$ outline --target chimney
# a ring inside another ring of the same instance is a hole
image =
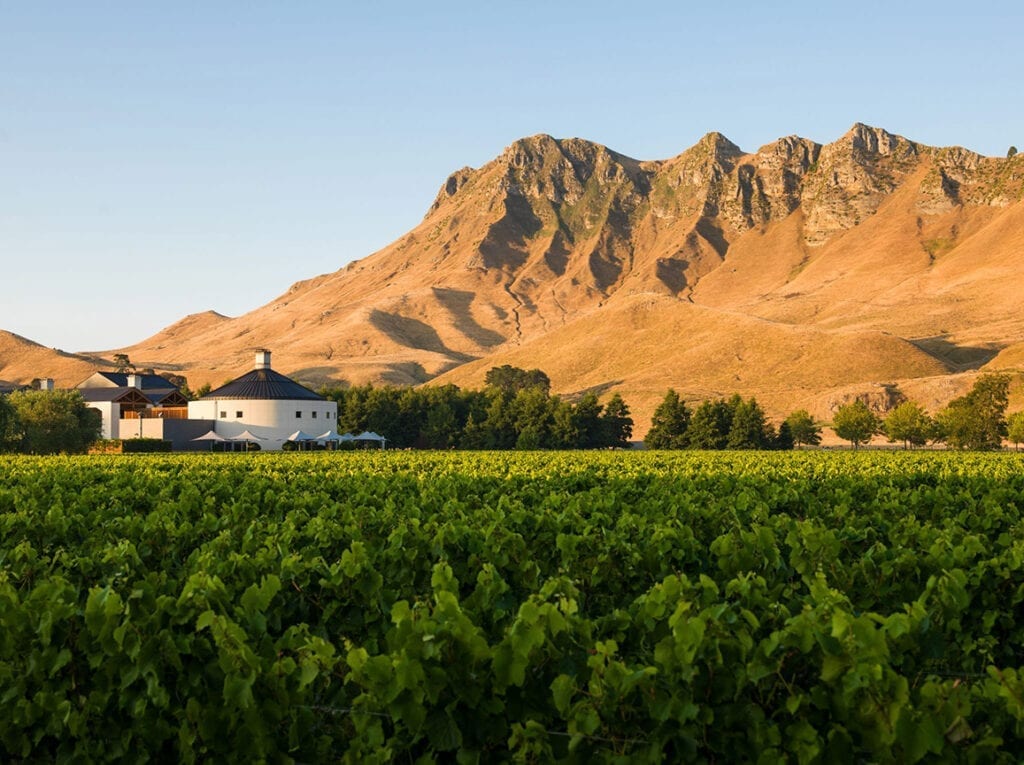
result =
[[[39,389],[42,391],[52,392],[54,389],[54,380],[51,378],[42,378],[39,383]]]
[[[258,349],[255,354],[255,369],[270,369],[271,365],[271,352],[266,349]]]
[[[126,383],[127,387],[132,387],[141,389],[142,385],[141,376],[136,374],[128,374]]]

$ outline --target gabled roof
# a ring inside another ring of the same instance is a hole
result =
[[[175,389],[170,391],[143,391],[144,395],[156,406],[171,407],[180,407],[187,406],[188,400],[179,390]]]
[[[269,368],[262,368],[253,370],[202,397],[200,400],[230,399],[249,400],[302,400],[325,401],[323,397],[308,388]]]
[[[98,371],[79,384],[79,388],[104,387],[127,387],[129,373]],[[153,374],[136,374],[143,390],[148,390],[152,389],[169,391],[178,389],[171,381],[159,375]]]
[[[86,402],[110,402],[136,404],[150,404],[149,399],[137,389],[121,387],[122,388],[86,388],[77,390]]]

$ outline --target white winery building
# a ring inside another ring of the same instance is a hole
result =
[[[255,356],[255,369],[194,401],[188,402],[188,419],[193,420],[213,421],[216,434],[226,439],[233,439],[247,432],[258,439],[262,450],[280,450],[289,437],[300,430],[313,437],[335,428],[337,423],[337,403],[329,400],[271,368],[271,353],[267,350],[258,350]]]

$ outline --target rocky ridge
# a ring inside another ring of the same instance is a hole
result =
[[[278,299],[241,317],[193,316],[126,350],[137,363],[184,372],[195,386],[247,368],[252,347],[275,348],[275,364],[313,384],[376,381],[412,385],[444,376],[445,380],[476,384],[480,371],[510,359],[549,370],[557,390],[568,394],[595,387],[631,394],[641,408],[671,385],[694,396],[737,390],[767,398],[780,411],[811,396],[810,379],[824,380],[825,390],[812,392],[816,402],[829,391],[971,373],[996,360],[999,350],[1024,341],[1024,322],[1016,317],[1017,293],[1009,287],[1023,272],[1024,160],[984,157],[959,147],[931,148],[878,128],[857,124],[832,144],[786,136],[748,154],[717,132],[669,160],[639,161],[583,139],[557,139],[543,134],[516,141],[482,168],[461,168],[443,182],[426,216],[414,229],[384,249],[335,272],[295,284]],[[737,356],[736,326],[770,349],[798,339],[790,358],[772,364],[769,372],[721,361]],[[660,355],[656,372],[632,371],[611,339],[639,331],[635,345]],[[636,301],[657,306],[659,343],[640,337],[645,330],[621,325]],[[0,355],[0,378],[17,379],[7,358]],[[687,338],[690,325],[702,345],[695,351]],[[835,353],[860,361],[836,364]]]

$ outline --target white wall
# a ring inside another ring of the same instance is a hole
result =
[[[88,402],[87,406],[100,412],[102,420],[101,437],[107,439],[114,439],[119,438],[120,404],[113,402]]]
[[[214,431],[227,438],[232,438],[246,430],[265,439],[260,444],[263,450],[278,450],[289,435],[300,429],[313,437],[337,427],[337,403],[332,401],[251,400],[223,399],[194,401],[188,403],[189,419],[215,420]]]

